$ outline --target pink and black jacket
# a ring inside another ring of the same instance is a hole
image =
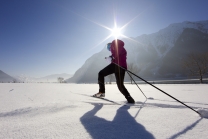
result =
[[[112,63],[115,63],[124,68],[127,69],[127,64],[126,60],[127,58],[127,52],[124,47],[124,42],[118,39],[116,40],[115,40],[112,42],[110,50],[111,50],[112,56],[113,58]]]

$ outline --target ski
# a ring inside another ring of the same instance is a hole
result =
[[[99,99],[110,102],[117,105],[130,106],[141,106],[141,104],[138,105],[136,104],[125,103],[125,104],[114,101],[109,99],[103,98],[98,97],[90,96],[91,97]]]
[[[91,97],[99,99],[110,102],[115,104],[122,105],[124,104],[122,104],[117,102],[104,98],[97,97],[91,96],[89,97]]]
[[[73,93],[74,94],[81,95],[94,98],[106,101],[111,102],[113,104],[127,106],[141,106],[140,102],[139,104],[137,103],[133,104],[127,103],[123,104],[125,103],[120,103],[106,98],[102,98],[96,97],[89,95],[85,94]],[[72,93],[71,90],[70,92]]]

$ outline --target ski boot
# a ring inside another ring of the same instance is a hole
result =
[[[134,99],[130,96],[126,96],[125,98],[127,99],[128,103],[134,104],[135,103]]]
[[[93,97],[96,97],[101,98],[105,97],[105,93],[97,92],[99,93],[94,94]]]

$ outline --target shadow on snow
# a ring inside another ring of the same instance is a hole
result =
[[[80,118],[81,122],[87,131],[91,136],[91,137],[95,139],[102,138],[108,138],[113,139],[111,138],[128,139],[126,138],[133,139],[154,139],[154,136],[149,132],[145,129],[145,127],[138,123],[137,122],[129,113],[128,110],[131,107],[129,106],[123,106],[118,109],[113,121],[108,121],[103,118],[101,118],[94,115],[103,107],[103,104],[93,103],[90,104],[94,105],[94,108],[86,113]]]
[[[184,134],[190,130],[191,130],[204,118],[201,118],[199,119],[195,122],[192,124],[188,126],[183,130],[182,131],[177,133],[169,138],[170,139],[175,139],[181,135]]]
[[[31,115],[29,116],[34,116],[42,114],[55,113],[60,112],[66,109],[70,108],[74,108],[77,107],[72,105],[66,106],[61,106],[53,105],[55,106],[45,107],[29,107],[20,109],[12,110],[14,111],[0,113],[0,117],[9,117],[22,116],[26,116]]]

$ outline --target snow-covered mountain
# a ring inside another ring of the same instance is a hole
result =
[[[168,27],[163,29],[158,32],[149,35],[145,35],[147,36],[146,41],[142,42],[145,44],[149,44],[146,42],[151,42],[151,44],[157,51],[159,55],[159,56],[163,56],[167,54],[167,53],[175,44],[178,38],[186,28],[190,28],[198,30],[204,33],[208,33],[208,20],[206,21],[192,22],[186,21],[181,23],[177,23],[169,25]],[[141,41],[146,39],[143,38]],[[139,40],[139,37],[138,38]]]
[[[73,77],[65,81],[70,82],[81,83],[92,82],[96,82],[97,78],[98,71],[108,65],[108,64],[104,59],[105,57],[110,55],[110,53],[104,49],[102,51],[96,54],[95,54],[87,60],[81,68],[76,71]]]
[[[73,75],[71,74],[64,73],[60,74],[54,74],[39,78],[32,77],[21,75],[20,76],[16,76],[16,78],[17,78],[23,82],[57,82],[57,78],[60,77],[64,78],[65,79],[71,78]]]
[[[155,33],[147,35],[142,35],[135,38],[126,39],[122,39],[125,43],[125,47],[128,53],[127,58],[127,63],[133,63],[140,69],[139,75],[147,79],[162,78],[174,78],[180,76],[180,77],[185,76],[185,74],[180,64],[182,59],[189,53],[195,51],[208,51],[208,20],[204,21],[192,22],[187,21],[179,23],[172,24],[165,28]],[[73,77],[67,80],[69,82],[74,82],[78,83],[85,82],[97,82],[98,72],[108,64],[104,61],[104,57],[108,56],[111,54],[104,48],[101,52],[95,54],[87,60],[81,68],[77,70]]]
[[[19,82],[19,80],[11,76],[0,70],[0,82],[2,83],[15,82]]]

